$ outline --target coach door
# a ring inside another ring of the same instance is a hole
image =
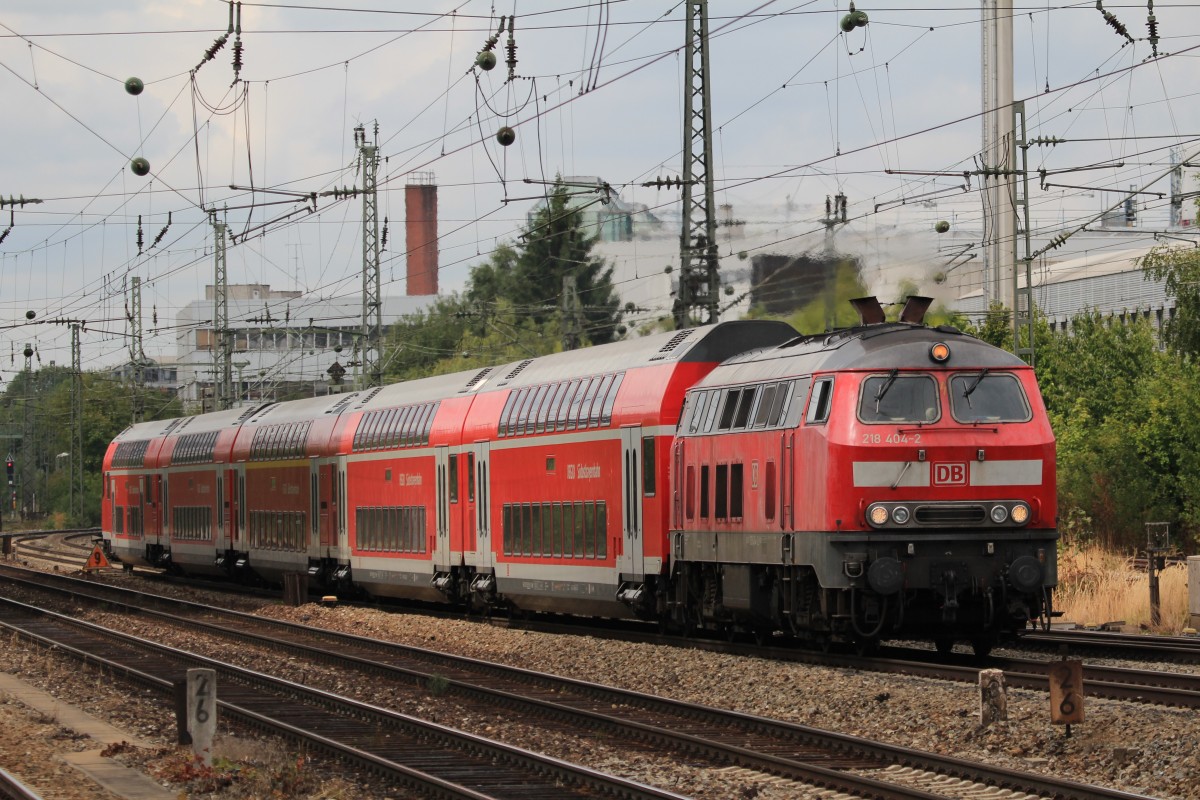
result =
[[[451,497],[451,491],[458,491],[453,482],[457,476],[451,474],[451,464],[448,446],[439,446],[435,448],[436,480],[436,533],[433,545],[433,562],[435,569],[449,569],[449,540]]]
[[[318,510],[320,543],[322,547],[331,548],[336,544],[336,515],[337,503],[335,497],[335,465],[331,463],[323,463],[318,468]]]
[[[642,576],[644,571],[643,563],[642,496],[642,444],[640,427],[621,428],[622,452],[622,549],[617,561],[618,571],[625,577]]]
[[[491,540],[490,515],[490,441],[472,443],[469,453],[468,509],[466,516],[469,528],[464,549],[470,546],[475,550],[477,567],[493,567],[494,561]]]

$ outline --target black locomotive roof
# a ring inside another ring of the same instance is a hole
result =
[[[699,383],[700,387],[762,381],[827,371],[926,368],[935,366],[929,355],[930,347],[937,342],[945,342],[952,352],[947,367],[1018,368],[1028,366],[1015,355],[950,326],[929,327],[907,323],[882,323],[855,327],[822,334],[797,337],[776,347],[731,357]]]

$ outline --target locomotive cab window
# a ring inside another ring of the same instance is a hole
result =
[[[1017,377],[1010,373],[992,373],[985,369],[980,372],[955,374],[950,378],[949,387],[952,415],[956,421],[967,423],[986,422],[1025,422],[1033,418],[1029,402]]]
[[[894,370],[886,374],[869,376],[863,381],[859,403],[859,420],[868,423],[887,423],[891,422],[924,423],[934,422],[941,416],[937,385],[932,376],[924,375],[900,374]]]

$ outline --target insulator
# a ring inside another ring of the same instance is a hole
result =
[[[506,63],[508,67],[510,80],[514,77],[517,60],[516,54],[517,48],[514,37],[515,29],[515,16],[510,16],[508,26],[508,36],[506,48],[507,54]]]
[[[832,213],[832,202],[830,196],[827,195],[825,202],[825,210],[826,216],[830,216]]]
[[[152,308],[152,324],[157,325],[158,320],[157,313],[156,304]]]
[[[388,219],[385,215],[382,234],[381,241],[381,249],[386,250],[387,241],[388,237]]]
[[[142,216],[138,215],[138,224],[136,241],[139,255],[142,253],[143,247],[144,237],[142,225]]]
[[[242,57],[243,47],[240,37],[234,43],[233,69],[235,74],[235,79],[239,75],[243,65]]]

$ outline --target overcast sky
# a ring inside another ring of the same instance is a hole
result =
[[[0,352],[0,378],[21,367],[24,342],[35,343],[42,362],[70,363],[69,332],[54,319],[86,320],[87,363],[111,365],[127,357],[126,286],[134,275],[142,280],[147,354],[175,354],[174,314],[213,281],[212,232],[206,210],[217,208],[240,238],[228,251],[229,279],[303,291],[306,299],[358,296],[361,289],[361,201],[321,197],[311,215],[287,195],[231,190],[230,185],[309,193],[356,185],[354,126],[380,145],[381,212],[390,222],[382,272],[386,294],[404,294],[403,186],[417,173],[433,172],[439,187],[441,288],[452,292],[498,242],[515,238],[534,199],[556,174],[603,177],[631,201],[671,210],[678,194],[639,185],[681,172],[684,6],[674,0],[407,2],[241,3],[242,67],[234,76],[234,37],[198,70],[206,51],[228,26],[229,4],[215,0],[10,0],[0,9],[1,195],[43,199],[13,211],[12,228],[0,245],[0,319],[16,361]],[[844,35],[837,26],[848,5],[831,2],[712,1],[710,12],[713,148],[718,197],[751,222],[791,202],[801,208],[792,233],[796,250],[819,245],[812,216],[829,193],[845,191],[854,215],[868,217],[877,203],[963,184],[961,178],[889,175],[884,172],[974,170],[980,146],[980,12],[977,4],[937,1],[860,3],[871,23]],[[1158,1],[1160,59],[1149,59],[1146,4],[1106,3],[1137,41],[1132,45],[1110,28],[1091,0],[1070,4],[1034,0],[1018,4],[1014,20],[1017,98],[1027,100],[1031,135],[1074,140],[1031,150],[1031,164],[1049,170],[1119,162],[1122,166],[1056,175],[1051,182],[1108,189],[1147,186],[1167,169],[1169,146],[1200,150],[1199,7]],[[1104,193],[1059,189],[1032,194],[1040,216],[1067,222],[1097,209]],[[474,58],[502,16],[514,15],[517,64],[510,82],[503,33],[492,72],[473,69]],[[938,199],[963,226],[979,225],[979,194]],[[506,124],[516,129],[516,142],[506,149],[495,142],[496,130]],[[134,176],[129,161],[147,158],[151,174]],[[1162,202],[1147,194],[1146,214],[1163,216]],[[142,95],[125,92],[129,76],[145,82]]]

